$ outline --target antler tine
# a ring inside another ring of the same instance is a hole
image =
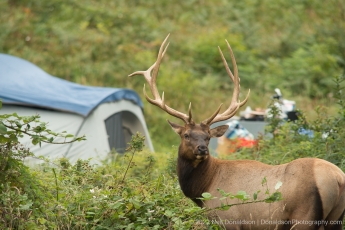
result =
[[[218,45],[218,49],[222,59],[223,63],[225,67],[226,71],[231,78],[234,83],[235,83],[235,78],[231,71],[223,54],[219,46]],[[234,58],[234,56],[231,48],[230,45],[227,40],[225,40],[229,49],[232,60],[232,63],[234,67],[235,70],[237,70],[237,66],[235,61],[235,63],[233,62]],[[236,73],[235,71],[235,76],[237,76]]]
[[[160,47],[156,62],[147,70],[145,71],[137,71],[127,76],[131,77],[135,75],[144,75],[144,76],[146,80],[149,84],[152,92],[157,92],[158,92],[157,88],[155,84],[158,73],[161,61],[163,58],[165,54],[170,43],[168,43],[166,47],[164,47],[167,40],[169,38],[170,34],[169,33],[162,43]],[[152,86],[154,86],[155,91],[152,91]],[[153,74],[151,78],[151,73],[153,69]],[[152,81],[154,84],[150,84]]]
[[[234,69],[234,73],[233,75],[224,56],[220,48],[221,47],[218,47],[223,63],[227,72],[229,76],[232,80],[235,86],[233,91],[231,103],[227,109],[221,114],[218,114],[220,110],[221,104],[214,114],[210,117],[201,123],[203,123],[209,125],[213,124],[213,123],[229,119],[230,118],[236,114],[237,110],[247,102],[250,93],[250,89],[245,99],[241,102],[238,99],[240,91],[240,80],[238,74],[238,70],[235,58],[232,50],[230,45],[227,40],[225,40],[232,60],[232,62]]]
[[[131,77],[135,75],[143,75],[145,78],[150,87],[151,92],[153,96],[153,99],[149,97],[146,93],[145,84],[143,90],[146,100],[150,103],[160,108],[164,111],[171,115],[184,121],[184,123],[189,124],[193,124],[191,109],[191,103],[189,106],[189,115],[185,114],[174,109],[166,105],[164,101],[164,92],[162,93],[162,97],[160,97],[157,86],[156,85],[156,81],[158,74],[160,65],[169,45],[169,43],[165,46],[166,43],[170,35],[169,33],[166,38],[164,40],[161,45],[158,53],[156,62],[147,70],[145,71],[137,71],[127,76]],[[152,71],[152,76],[151,74]]]
[[[191,103],[190,101],[188,112],[189,116],[188,117],[188,123],[190,124],[194,124],[194,121],[192,119],[192,114]]]
[[[152,79],[155,84],[156,80],[160,66],[160,64],[168,47],[170,43],[169,42],[165,48],[164,47],[166,42],[167,42],[168,39],[170,35],[169,33],[166,38],[164,40],[161,45],[157,56],[157,60],[154,65],[155,67],[153,68]],[[156,86],[156,84],[153,85]],[[164,50],[162,49],[164,48]]]

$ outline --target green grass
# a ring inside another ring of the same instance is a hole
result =
[[[326,6],[323,1],[282,1],[268,0],[257,2],[249,0],[243,1],[209,1],[205,2],[187,1],[159,2],[151,0],[147,1],[136,1],[120,0],[115,2],[90,0],[80,1],[71,0],[65,1],[10,0],[0,2],[0,52],[18,56],[34,63],[52,75],[75,82],[87,85],[130,88],[136,90],[143,99],[142,90],[145,79],[138,77],[128,79],[127,75],[137,70],[145,70],[155,61],[159,46],[167,34],[171,33],[169,49],[163,61],[157,82],[160,92],[165,91],[167,104],[180,111],[187,112],[189,101],[193,104],[194,115],[197,121],[201,121],[210,115],[220,103],[224,103],[224,107],[230,103],[232,84],[223,67],[217,48],[219,45],[229,60],[224,39],[228,40],[232,47],[238,64],[242,88],[241,99],[249,88],[252,92],[248,104],[253,108],[257,107],[266,108],[275,87],[279,87],[286,98],[298,101],[297,106],[311,117],[315,117],[315,105],[326,104],[332,114],[335,102],[332,92],[332,79],[344,72],[344,46],[345,26],[343,14],[344,2],[337,0],[330,0]],[[144,101],[145,115],[152,138],[157,150],[163,150],[165,146],[176,145],[178,141],[165,122],[169,117]]]

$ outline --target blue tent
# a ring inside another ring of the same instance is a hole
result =
[[[85,86],[67,81],[50,75],[35,65],[27,61],[20,58],[5,54],[0,54],[0,97],[4,104],[11,104],[35,106],[63,111],[67,111],[86,116],[99,105],[106,102],[117,101],[125,99],[133,102],[143,108],[143,103],[138,95],[135,91],[127,89]]]
[[[92,158],[94,163],[99,163],[108,157],[112,148],[121,153],[125,150],[133,134],[139,132],[145,136],[145,143],[152,152],[153,148],[142,111],[143,103],[135,91],[127,89],[112,88],[85,86],[67,81],[50,75],[35,65],[20,58],[5,54],[0,54],[0,98],[3,104],[0,114],[11,114],[15,112],[20,116],[28,116],[39,113],[42,122],[48,122],[49,129],[58,132],[66,131],[76,136],[86,135],[87,140],[65,145],[56,145],[42,144],[42,147],[36,146],[31,146],[31,140],[27,137],[21,142],[27,146],[30,146],[30,150],[37,156],[43,156],[51,158],[67,157],[72,163],[79,159],[87,159]]]

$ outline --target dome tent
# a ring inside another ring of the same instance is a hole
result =
[[[0,114],[10,114],[15,112],[20,116],[40,115],[43,122],[48,122],[49,129],[58,132],[66,131],[76,136],[85,135],[87,140],[64,145],[42,144],[42,146],[32,146],[30,139],[27,137],[20,141],[29,148],[37,156],[43,156],[51,159],[65,157],[74,162],[79,159],[87,159],[92,158],[91,162],[98,163],[106,158],[113,147],[118,152],[123,153],[133,133],[140,132],[145,136],[145,145],[153,152],[153,148],[142,111],[143,105],[141,100],[137,93],[127,89],[85,86],[70,82],[50,75],[35,65],[20,58],[5,54],[0,54],[0,98],[3,104]]]

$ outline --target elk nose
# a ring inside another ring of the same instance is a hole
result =
[[[207,154],[208,153],[208,149],[207,146],[203,145],[202,145],[198,146],[199,155],[200,154]]]

